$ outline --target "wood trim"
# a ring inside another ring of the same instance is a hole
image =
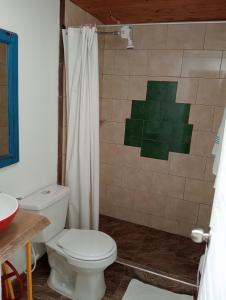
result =
[[[162,22],[179,22],[202,21],[213,21],[226,20],[226,4],[225,0],[151,0],[77,0],[70,0],[94,16],[105,24],[110,24],[114,23],[111,15],[122,23],[139,23]]]
[[[58,81],[58,163],[57,180],[58,184],[63,184],[64,179],[63,178],[63,143],[64,128],[63,119],[64,112],[63,93],[63,85],[64,87],[63,78],[64,56],[63,44],[63,40],[62,36],[61,29],[64,28],[65,16],[65,0],[60,0],[60,23],[59,44],[59,60]]]

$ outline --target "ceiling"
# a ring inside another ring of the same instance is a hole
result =
[[[112,24],[117,23],[117,19],[121,23],[138,23],[161,22],[196,21],[226,20],[226,0],[70,0],[94,16],[105,24]]]

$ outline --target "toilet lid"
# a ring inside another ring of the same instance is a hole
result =
[[[83,260],[100,260],[105,258],[111,255],[112,251],[116,246],[115,242],[111,237],[104,233],[99,231],[94,230],[90,230],[70,229],[59,239],[57,243],[64,251],[64,252],[72,257],[77,258]]]

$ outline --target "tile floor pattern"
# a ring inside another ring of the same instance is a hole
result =
[[[106,293],[103,300],[121,300],[131,279],[136,278],[144,282],[179,293],[185,293],[195,295],[196,289],[191,289],[183,285],[179,285],[172,281],[167,281],[143,272],[123,266],[120,262],[128,263],[132,266],[138,266],[148,270],[156,271],[168,276],[195,284],[199,259],[204,251],[204,246],[193,243],[190,239],[176,235],[153,229],[113,218],[105,216],[100,216],[100,230],[109,234],[116,240],[118,248],[118,258],[116,263],[109,267],[105,272],[105,276],[107,288]],[[47,256],[45,256],[38,261],[37,267],[33,275],[33,286],[34,300],[67,300],[68,298],[60,295],[49,288],[47,284],[47,280],[49,273],[49,268]],[[27,299],[25,294],[22,300]]]
[[[114,238],[116,241],[118,249],[118,260],[150,270],[159,272],[190,283],[195,284],[196,282],[199,259],[204,252],[204,245],[196,244],[191,241],[191,239],[162,231],[139,225],[121,220],[106,216],[100,215],[100,230],[105,232]]]

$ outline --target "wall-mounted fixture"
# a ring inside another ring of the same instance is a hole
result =
[[[0,29],[0,168],[13,164],[19,161],[19,146],[18,123],[18,38],[17,34],[4,30]]]
[[[134,49],[134,47],[132,37],[132,28],[128,25],[123,25],[120,30],[120,34],[121,38],[127,39],[128,40],[128,44],[126,48],[129,49]]]

